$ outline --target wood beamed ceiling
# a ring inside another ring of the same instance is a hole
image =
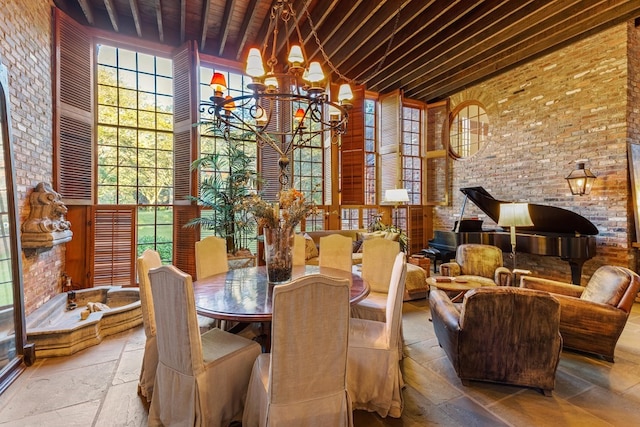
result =
[[[308,57],[321,61],[326,72],[331,70],[317,44],[310,21],[334,69],[353,82],[365,85],[368,90],[384,93],[401,88],[407,97],[426,102],[432,102],[554,50],[623,22],[640,17],[640,1],[636,0],[404,0],[292,0]],[[82,24],[176,47],[189,40],[196,40],[200,52],[244,63],[249,47],[261,47],[267,36],[271,6],[281,0],[53,0],[56,6]],[[278,49],[285,50],[284,34],[280,34]]]

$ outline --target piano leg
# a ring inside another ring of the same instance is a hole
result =
[[[584,259],[574,259],[576,258],[571,259],[565,258],[564,260],[568,262],[570,266],[571,272],[572,283],[576,285],[581,285],[581,278],[582,268],[585,261]]]

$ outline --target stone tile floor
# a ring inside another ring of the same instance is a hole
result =
[[[462,385],[436,339],[429,318],[428,304],[426,299],[404,303],[403,325],[405,340],[405,356],[402,365],[407,386],[404,391],[405,408],[401,419],[383,419],[373,414],[360,411],[354,413],[355,426],[401,426],[405,427],[431,425],[450,426],[621,426],[640,425],[640,304],[636,303],[626,327],[618,343],[613,364],[591,357],[566,351],[562,354],[556,378],[556,387],[552,397],[546,397],[536,390],[518,387],[477,382],[467,387]],[[137,382],[144,344],[144,334],[142,326],[107,338],[101,344],[67,357],[40,359],[23,373],[0,397],[0,426],[143,426],[147,424],[147,411],[137,394]]]

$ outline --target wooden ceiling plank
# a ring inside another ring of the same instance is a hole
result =
[[[163,24],[162,9],[161,0],[155,0],[155,9],[158,32],[160,42],[164,42],[164,31]]]
[[[141,18],[137,0],[129,0],[130,8],[131,8],[132,16],[138,37],[143,38],[142,31]]]
[[[619,5],[615,10],[601,14],[590,13],[586,20],[576,21],[568,26],[564,23],[557,25],[563,28],[562,32],[549,28],[545,35],[534,41],[529,40],[513,47],[507,54],[493,62],[489,63],[483,62],[473,69],[452,76],[445,81],[441,81],[434,85],[432,91],[421,90],[417,93],[420,98],[432,99],[458,91],[462,84],[474,84],[486,78],[503,72],[509,68],[519,65],[535,57],[543,55],[559,45],[566,46],[591,35],[596,34],[614,25],[622,23],[634,18],[640,14],[640,4],[631,2]],[[590,29],[584,32],[584,28]]]
[[[113,0],[103,0],[113,28],[115,32],[119,32],[118,25],[118,17],[116,8],[113,2]]]
[[[257,10],[256,5],[258,0],[250,0],[246,10],[244,16],[240,29],[239,34],[241,35],[241,39],[237,49],[236,57],[236,61],[240,61],[243,56],[243,53],[248,40],[248,29],[250,24],[255,18]]]
[[[368,23],[364,26],[339,49],[333,53],[332,58],[334,65],[338,68],[353,55],[354,52],[369,52],[380,46],[385,46],[385,51],[390,38],[394,36],[393,32],[398,11],[398,7],[388,3],[385,7],[384,13],[389,13],[385,22],[381,21],[374,25]],[[435,0],[427,2],[421,0],[415,1],[409,0],[402,5],[397,26],[395,29],[396,34],[404,28],[411,20],[425,11]],[[381,28],[376,31],[372,31],[372,28]],[[395,10],[390,10],[393,6]]]
[[[306,18],[304,11],[307,1],[305,0],[295,0],[292,5],[292,8],[295,14],[293,21],[290,20],[288,24],[287,31],[282,31],[278,34],[276,46],[276,55],[282,54],[285,49],[287,45],[287,40],[294,34],[296,25],[300,25],[302,21]],[[283,24],[283,22],[279,22],[279,26]],[[294,35],[296,41],[297,39],[297,35]]]
[[[92,7],[89,1],[90,0],[78,0],[78,2],[87,21],[90,25],[94,25],[95,21],[94,19]]]
[[[200,34],[200,50],[205,51],[206,40],[208,31],[208,25],[209,15],[211,7],[211,0],[204,0],[203,4],[201,25]]]
[[[223,56],[223,54],[228,36],[229,36],[229,28],[231,13],[236,6],[236,0],[228,0],[225,2],[225,6],[219,34],[218,35],[219,45],[218,52],[218,56]]]
[[[394,44],[388,53],[384,66],[388,70],[389,61],[398,56],[410,48],[410,42],[415,42],[414,38],[416,34],[424,32],[442,20],[443,15],[452,10],[459,15],[460,7],[465,10],[469,7],[464,4],[462,0],[456,0],[449,3],[448,2],[444,8],[440,2],[436,2],[433,6],[428,8],[423,14],[413,17],[408,25],[398,32],[394,38]],[[344,72],[359,81],[366,81],[365,74],[367,73],[377,65],[379,59],[384,56],[387,47],[384,45],[379,45],[376,49],[369,51],[367,55],[354,55],[346,61],[343,67]]]
[[[414,92],[417,86],[429,86],[430,82],[440,82],[450,76],[474,69],[486,62],[493,64],[502,55],[506,55],[513,50],[514,44],[524,48],[533,43],[543,34],[547,33],[549,28],[556,28],[556,31],[566,31],[562,29],[569,21],[578,17],[585,17],[594,13],[593,8],[602,3],[597,0],[578,0],[573,3],[563,2],[562,7],[551,7],[543,11],[545,15],[526,14],[520,21],[513,22],[509,25],[503,25],[506,29],[503,35],[495,33],[493,37],[487,37],[483,42],[476,44],[477,49],[473,49],[473,59],[466,55],[459,55],[455,50],[430,61],[424,61],[423,66],[418,67],[423,73],[413,72],[403,77],[401,83],[409,91]],[[522,30],[523,25],[522,20],[534,25],[528,25]],[[428,72],[425,66],[438,73]],[[451,58],[459,60],[452,62]]]
[[[180,40],[181,44],[185,42],[186,26],[186,12],[187,0],[180,0],[180,19],[179,17],[180,23]]]
[[[272,27],[270,19],[272,8],[277,4],[279,0],[272,0],[265,18],[255,39],[253,45],[258,47],[261,49],[267,42],[272,43],[268,39],[271,37]]]

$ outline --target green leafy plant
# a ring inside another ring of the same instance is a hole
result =
[[[394,225],[387,225],[383,223],[381,219],[383,215],[374,215],[371,223],[369,224],[368,229],[369,232],[382,231],[394,233],[398,233],[399,235],[398,241],[400,245],[400,250],[407,253],[409,240],[407,234],[400,228]]]
[[[255,234],[255,222],[249,220],[244,201],[254,195],[260,177],[255,170],[254,161],[234,139],[226,137],[226,143],[220,151],[195,160],[191,165],[191,169],[200,171],[199,196],[189,198],[196,201],[204,208],[208,208],[212,214],[191,219],[184,227],[190,227],[199,226],[207,230],[212,230],[218,236],[226,239],[228,252],[234,254],[240,250],[245,249],[248,236]]]

